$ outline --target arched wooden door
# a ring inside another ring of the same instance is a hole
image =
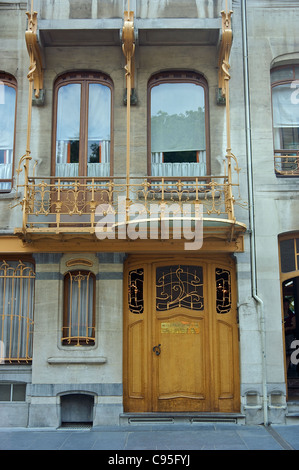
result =
[[[239,411],[239,368],[238,353],[239,349],[236,307],[235,266],[229,257],[221,260],[205,259],[191,259],[167,258],[158,260],[142,261],[132,257],[127,262],[125,271],[124,320],[124,411],[129,412],[204,412],[212,411],[227,412]]]

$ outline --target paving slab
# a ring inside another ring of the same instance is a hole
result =
[[[280,439],[288,445],[294,450],[299,450],[299,425],[293,425],[289,424],[291,425],[272,425],[273,430],[278,434]]]
[[[0,450],[102,450],[111,451],[111,455],[115,455],[115,451],[179,451],[222,450],[299,450],[299,426],[293,425],[264,427],[222,423],[197,423],[190,425],[139,425],[96,427],[89,430],[56,429],[0,428]]]

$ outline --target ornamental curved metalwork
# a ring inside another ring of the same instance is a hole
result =
[[[181,307],[193,310],[203,310],[204,306],[203,291],[203,274],[202,267],[190,265],[179,265],[177,266],[165,266],[157,268],[156,275],[156,307],[157,311],[163,311]]]

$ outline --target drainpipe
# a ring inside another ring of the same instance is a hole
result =
[[[268,427],[268,411],[267,388],[266,363],[265,323],[264,308],[263,300],[258,296],[257,279],[256,250],[254,206],[253,185],[252,153],[251,140],[250,94],[249,89],[248,55],[247,32],[246,0],[241,0],[242,24],[243,46],[244,87],[245,89],[245,108],[246,130],[247,163],[248,185],[249,212],[250,230],[250,244],[251,266],[251,274],[252,296],[259,306],[259,322],[261,337],[262,367],[263,406],[264,421],[264,425]]]

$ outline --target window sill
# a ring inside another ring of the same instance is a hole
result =
[[[286,173],[288,172],[283,173],[275,172],[276,177],[279,178],[298,178],[299,176],[299,172],[290,174]]]
[[[108,361],[106,357],[56,357],[51,357],[46,361],[50,364],[104,364]]]
[[[0,200],[20,199],[22,196],[20,192],[16,192],[12,190],[11,192],[0,192]]]

